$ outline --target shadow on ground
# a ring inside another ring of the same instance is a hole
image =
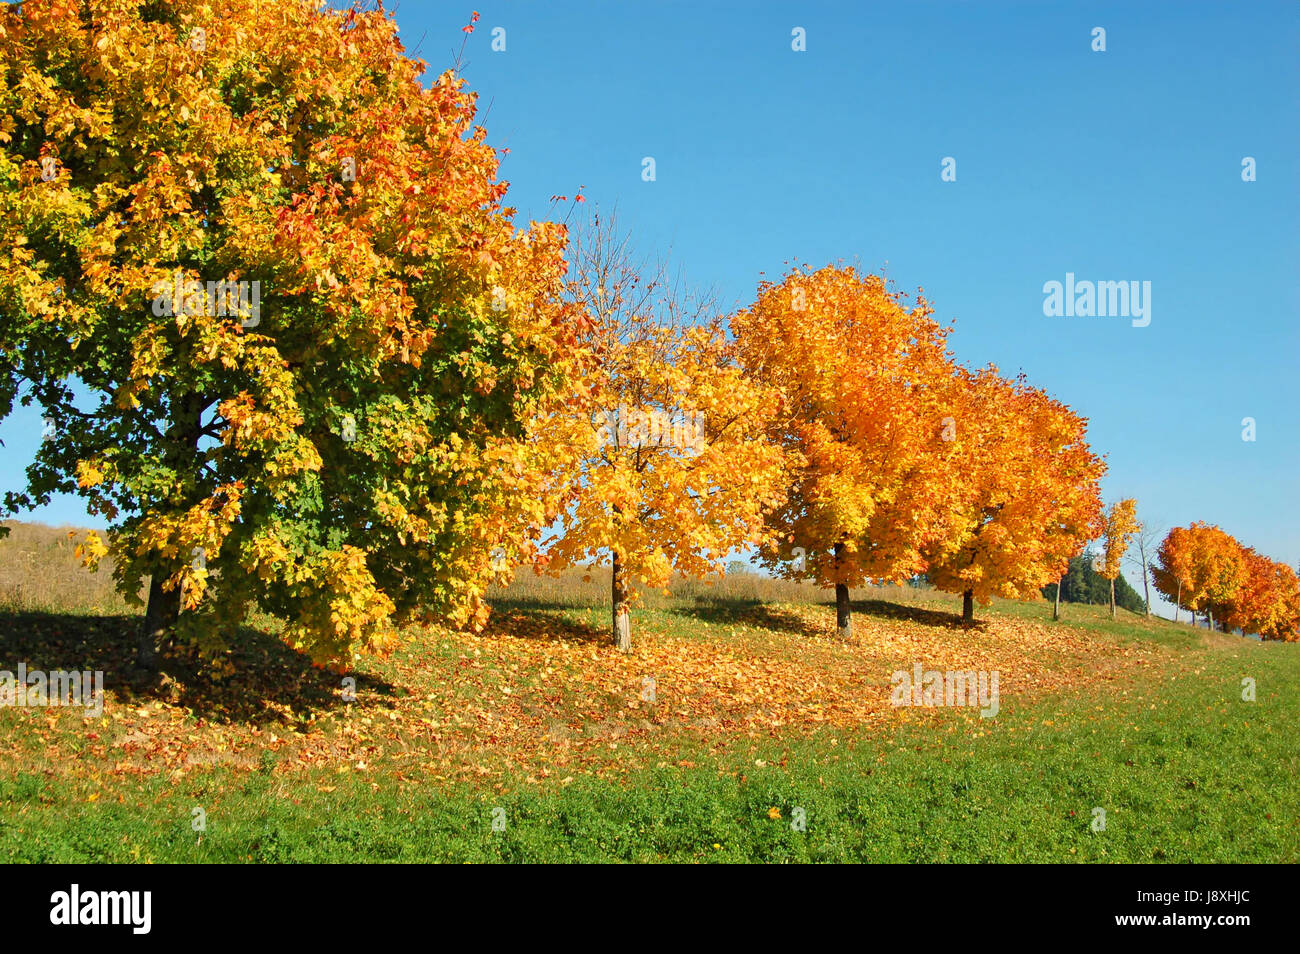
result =
[[[676,609],[671,611],[715,624],[749,625],[791,634],[813,637],[824,634],[835,618],[835,602],[822,600],[814,605],[825,612],[826,626],[821,628],[799,615],[759,601],[713,600],[698,598],[695,606]],[[851,608],[853,614],[884,620],[913,622],[931,626],[963,631],[986,631],[988,623],[978,619],[970,625],[963,624],[959,614],[880,600],[852,601]]]
[[[102,671],[105,690],[113,690],[120,704],[137,705],[158,700],[190,709],[196,716],[213,721],[258,725],[296,721],[305,732],[310,714],[343,705],[340,674],[313,667],[309,657],[286,646],[273,635],[246,625],[237,631],[227,658],[234,672],[218,679],[186,652],[173,650],[161,655],[159,678],[144,678],[135,665],[139,616],[88,616],[30,613],[0,613],[0,669],[15,672],[20,661],[31,670]],[[391,684],[363,673],[348,673],[356,680],[357,695],[373,693],[382,698],[396,693]]]
[[[852,613],[882,619],[900,621],[908,621],[926,625],[966,631],[983,631],[987,629],[987,621],[976,619],[972,624],[964,624],[960,614],[879,600],[853,601],[850,605]],[[821,603],[832,615],[836,609],[833,601]]]
[[[811,637],[818,635],[818,628],[796,614],[756,600],[727,600],[698,597],[694,606],[680,607],[668,610],[676,615],[689,617],[714,625],[742,625],[765,628],[773,631]]]
[[[494,601],[488,623],[482,635],[515,638],[583,643],[608,643],[609,631],[595,628],[568,615],[571,609],[530,600]]]

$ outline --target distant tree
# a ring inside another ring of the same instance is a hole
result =
[[[733,560],[726,563],[726,573],[729,575],[744,573],[750,571],[750,566],[743,561]]]
[[[1264,639],[1294,641],[1300,638],[1300,580],[1287,564],[1274,561],[1246,547],[1245,556],[1248,576],[1236,599],[1223,615],[1222,621],[1226,629],[1240,628],[1243,633],[1253,633]]]
[[[1162,528],[1148,520],[1141,520],[1133,539],[1133,547],[1125,557],[1131,564],[1139,570],[1143,584],[1145,615],[1150,617],[1150,566],[1164,533]]]
[[[1115,587],[1114,582],[1120,571],[1121,563],[1128,546],[1129,539],[1139,528],[1136,513],[1136,499],[1127,498],[1114,503],[1106,516],[1104,543],[1104,552],[1099,573],[1109,581],[1111,614],[1114,619],[1116,614]]]
[[[1061,602],[1094,605],[1108,605],[1110,601],[1110,582],[1097,571],[1098,555],[1091,550],[1072,559],[1066,574],[1061,578],[1059,597]],[[1143,599],[1120,573],[1114,581],[1116,606],[1137,613],[1144,611]],[[1043,587],[1042,594],[1046,599],[1055,601],[1058,597],[1058,584],[1052,583]]]
[[[1177,606],[1205,613],[1207,624],[1212,627],[1215,614],[1221,615],[1233,604],[1248,576],[1245,552],[1236,540],[1216,526],[1198,522],[1186,528],[1176,527],[1171,529],[1157,551],[1156,563],[1152,568],[1152,579],[1157,590]]]

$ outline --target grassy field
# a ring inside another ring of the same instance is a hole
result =
[[[0,861],[869,861],[1294,862],[1300,859],[1299,715],[1300,646],[1262,643],[1123,613],[1113,623],[1103,607],[1066,606],[1058,623],[1046,603],[995,603],[970,630],[958,625],[956,598],[908,587],[854,592],[854,639],[838,641],[828,593],[745,575],[656,595],[634,614],[634,652],[618,655],[603,641],[608,615],[602,578],[545,581],[526,576],[494,596],[492,621],[481,635],[415,628],[401,650],[344,675],[316,669],[254,625],[234,635],[233,675],[221,677],[174,658],[161,685],[140,686],[125,679],[137,620],[107,583],[76,568],[65,530],[20,525],[0,546],[0,668],[103,669],[107,688],[103,717],[88,719],[73,708],[0,708]],[[993,719],[970,707],[891,706],[891,674],[920,664],[927,670],[998,671],[1001,703]],[[356,702],[344,701],[345,677],[355,680]],[[1242,699],[1245,678],[1254,679],[1256,701]]]

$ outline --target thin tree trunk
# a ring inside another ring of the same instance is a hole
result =
[[[1116,619],[1116,607],[1115,584],[1115,579],[1110,579],[1110,605],[1112,620]]]
[[[631,648],[629,597],[626,579],[626,569],[615,552],[612,562],[611,584],[612,590],[612,643],[619,652],[629,652]]]
[[[1064,577],[1063,577],[1056,583],[1056,588],[1053,615],[1053,621],[1059,620],[1060,595],[1062,582]]]
[[[973,622],[974,603],[973,602],[973,590],[967,589],[963,594],[963,606],[962,615],[963,623],[969,624]]]
[[[1145,552],[1145,547],[1141,545],[1140,550],[1143,571],[1144,591],[1145,615],[1149,618],[1151,614],[1149,588],[1149,575]]]
[[[1178,616],[1181,600],[1181,578],[1178,582],[1178,586],[1175,607],[1175,613],[1174,622],[1178,622]]]
[[[845,583],[837,581],[835,585],[837,628],[837,635],[839,639],[846,641],[850,640],[852,635],[851,609],[849,587]],[[843,548],[843,543],[836,543],[833,550],[836,564],[836,573],[839,574],[839,563]]]

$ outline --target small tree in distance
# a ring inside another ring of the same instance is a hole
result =
[[[1148,618],[1151,614],[1150,587],[1150,574],[1151,564],[1165,531],[1149,520],[1140,520],[1133,536],[1135,548],[1126,555],[1126,559],[1140,572],[1143,583],[1144,611]]]
[[[1153,583],[1158,591],[1177,606],[1182,606],[1194,614],[1199,611],[1205,613],[1207,626],[1212,626],[1214,609],[1230,606],[1235,600],[1248,575],[1244,552],[1236,540],[1216,526],[1197,522],[1188,527],[1175,527],[1171,529],[1158,549],[1152,572]]]
[[[1104,548],[1100,566],[1098,572],[1109,582],[1110,596],[1110,607],[1112,619],[1116,618],[1115,579],[1119,574],[1122,561],[1128,546],[1130,536],[1140,529],[1136,514],[1136,499],[1127,498],[1114,503],[1105,518]]]

